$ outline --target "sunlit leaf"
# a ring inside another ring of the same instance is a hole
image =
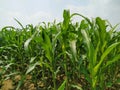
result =
[[[59,90],[64,90],[65,88],[66,80],[64,80],[64,81],[60,86],[58,89]]]

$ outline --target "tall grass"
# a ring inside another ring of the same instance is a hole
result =
[[[8,26],[3,28],[0,32],[0,85],[2,89],[3,83],[6,79],[11,79],[14,83],[14,88],[18,90],[21,89],[28,88],[24,86],[27,80],[28,75],[33,77],[28,81],[34,84],[36,90],[42,89],[43,90],[96,90],[115,89],[113,90],[119,89],[120,77],[119,71],[120,65],[120,32],[115,30],[118,25],[112,26],[107,22],[109,21],[104,20],[99,17],[97,17],[91,20],[83,15],[76,13],[70,14],[69,10],[64,10],[63,15],[63,22],[55,23],[57,22],[45,23],[41,23],[40,25],[34,26],[30,24],[24,27],[19,21],[15,19],[21,27],[21,29]],[[79,22],[73,23],[71,19],[75,16],[79,16],[84,19]],[[21,79],[16,82],[15,77],[20,74]]]

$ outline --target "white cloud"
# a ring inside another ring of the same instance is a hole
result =
[[[54,21],[55,17],[54,15],[51,14],[53,13],[40,11],[34,13],[28,14],[27,14],[20,12],[6,11],[8,12],[3,12],[2,17],[1,15],[2,19],[2,21],[5,23],[1,23],[0,29],[1,28],[4,26],[8,26],[6,25],[12,26],[19,27],[18,23],[13,19],[15,18],[19,21],[24,25],[31,24],[35,25],[39,23],[40,22],[44,22],[42,21],[46,22],[50,22]],[[58,19],[59,21],[59,18],[55,18]]]
[[[79,13],[83,15],[85,15],[89,17],[93,16],[93,11],[91,6],[78,6],[72,5],[68,5],[67,4],[66,9],[68,9],[72,12],[70,13]]]
[[[1,2],[0,15],[0,28],[6,25],[12,25],[17,27],[18,26],[19,26],[13,18],[15,18],[17,19],[24,25],[31,23],[35,25],[39,23],[40,22],[44,21],[46,22],[50,21],[50,22],[56,19],[58,20],[56,21],[61,21],[62,19],[62,13],[64,9],[70,9],[71,13],[75,13],[73,12],[79,13],[86,16],[90,18],[93,18],[99,16],[103,18],[103,19],[107,19],[114,24],[119,23],[120,21],[120,4],[119,6],[120,0],[77,0],[75,1],[71,0],[67,1],[63,0],[56,0],[52,1],[48,0],[41,1],[37,0],[36,1],[30,0],[31,1],[27,0],[23,1],[24,0],[17,2],[19,1],[12,0],[12,4],[11,1],[4,0],[4,2]],[[11,3],[11,7],[10,8],[9,3]],[[77,20],[78,18],[74,19]],[[45,2],[45,6],[44,4]],[[34,7],[33,5],[34,3]],[[80,18],[79,20],[81,20]]]
[[[90,18],[93,17],[93,18],[99,16],[103,18],[103,19],[107,19],[113,24],[119,23],[120,21],[120,16],[119,18],[120,14],[119,11],[120,13],[120,5],[117,3],[120,3],[120,0],[89,0],[89,3],[86,5],[77,6],[75,5],[70,4],[66,5],[66,8],[71,9],[69,10],[73,13],[74,12],[76,12],[86,16]]]

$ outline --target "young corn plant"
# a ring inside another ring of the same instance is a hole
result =
[[[109,40],[107,38],[108,33],[106,29],[106,26],[105,21],[98,17],[96,19],[95,25],[96,25],[95,27],[91,27],[91,29],[87,30],[81,30],[82,36],[83,34],[83,39],[85,40],[85,44],[87,48],[87,57],[89,61],[89,64],[88,69],[90,73],[91,81],[91,88],[92,90],[96,90],[100,89],[100,90],[105,88],[104,85],[105,85],[103,81],[105,80],[104,75],[104,69],[109,65],[110,65],[116,61],[118,61],[120,59],[120,55],[116,53],[114,57],[108,58],[108,56],[111,52],[112,51],[120,44],[120,42],[116,42],[111,44],[109,44]],[[91,33],[95,35],[95,39],[94,37],[92,41],[92,38],[93,36],[90,35]],[[94,43],[95,41],[97,45],[94,45]],[[90,31],[92,30],[93,30],[92,32]]]
[[[108,21],[104,20],[99,17],[97,17],[91,20],[83,15],[76,13],[70,14],[70,10],[64,10],[63,15],[63,21],[58,23],[55,22],[51,23],[46,23],[44,22],[34,27],[33,25],[29,24],[24,27],[17,19],[15,19],[22,28],[15,28],[11,26],[4,27],[0,32],[0,86],[3,90],[5,80],[8,79],[13,81],[14,89],[18,90],[23,89],[29,90],[29,84],[34,86],[34,90],[68,90],[107,90],[112,88],[119,89],[120,78],[119,74],[120,62],[120,32],[115,30],[119,25],[112,26]],[[74,16],[79,16],[83,18],[80,22],[73,23],[72,20]],[[18,81],[14,78],[19,75],[20,77]],[[28,78],[29,75],[29,80]]]

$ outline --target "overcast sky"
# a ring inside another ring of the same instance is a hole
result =
[[[103,18],[104,19],[108,19],[113,25],[119,23],[120,21],[120,0],[0,0],[0,28],[1,28],[8,25],[10,26],[11,25],[17,27],[18,25],[14,19],[15,18],[20,21],[23,25],[32,24],[36,25],[37,24],[40,22],[44,21],[46,22],[50,21],[51,22],[55,20],[60,21],[62,20],[62,14],[64,9],[70,9],[71,13],[72,13],[76,12],[81,14],[90,18],[93,18],[99,16]]]

